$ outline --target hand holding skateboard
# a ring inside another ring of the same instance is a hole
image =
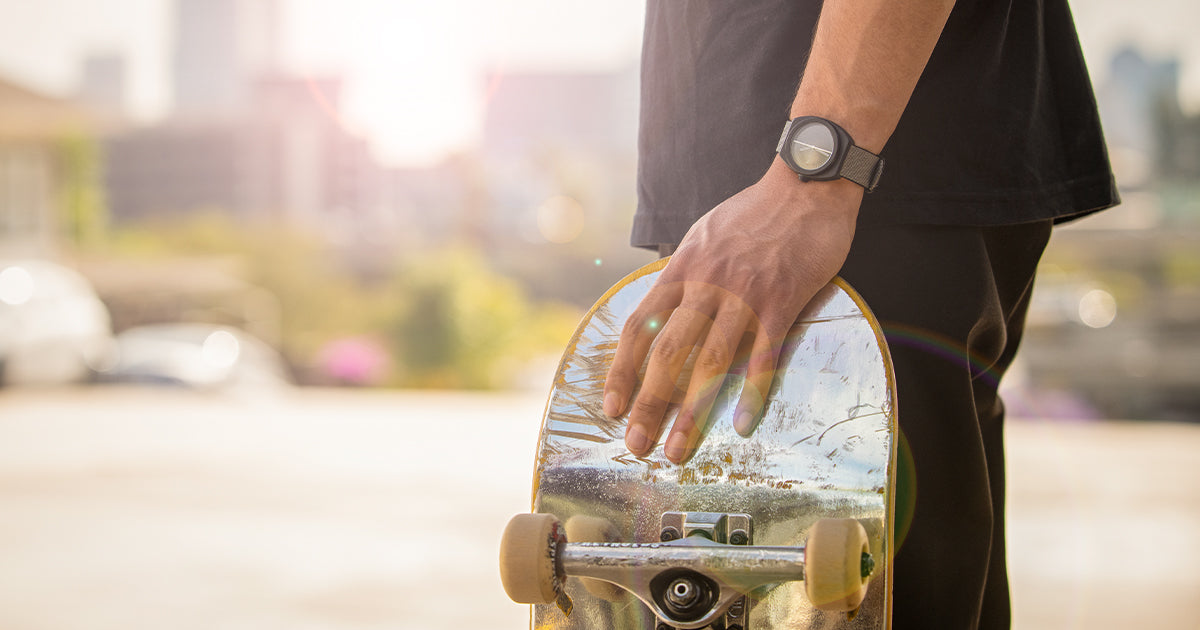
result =
[[[745,384],[733,421],[738,432],[748,436],[759,418],[776,369],[783,340],[802,309],[837,273],[849,250],[863,189],[847,182],[804,188],[786,166],[768,171],[762,180],[725,201],[696,222],[659,278],[623,326],[605,388],[604,412],[614,417],[629,412],[625,442],[632,453],[644,456],[660,437],[669,406],[679,404],[678,414],[663,445],[668,459],[678,464],[688,459],[698,445],[724,377],[737,362],[743,363]],[[639,372],[648,356],[643,380],[637,389]],[[689,380],[680,380],[686,365],[692,368]]]
[[[624,446],[625,420],[604,413],[604,388],[617,337],[662,272],[663,260],[632,274],[609,291],[584,318],[561,361],[542,424],[533,487],[533,515],[520,515],[511,522],[501,544],[501,579],[513,600],[532,603],[533,627],[597,630],[601,628],[857,628],[886,629],[890,614],[895,412],[890,362],[878,325],[854,292],[838,279],[818,291],[788,330],[778,351],[774,382],[765,390],[760,423],[748,438],[733,430],[734,417],[744,396],[743,377],[736,370],[709,394],[709,420],[684,465],[673,464],[659,450],[633,455]],[[689,360],[681,368],[680,377],[688,382],[696,370]],[[663,422],[682,411],[668,407]]]

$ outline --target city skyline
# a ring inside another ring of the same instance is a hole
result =
[[[635,64],[640,40],[642,2],[630,0],[597,4],[580,1],[520,0],[504,3],[470,0],[439,3],[348,0],[336,4],[319,0],[281,0],[280,57],[284,70],[319,78],[335,74],[345,78],[345,107],[336,113],[339,123],[370,140],[383,162],[400,165],[430,164],[453,152],[472,149],[480,140],[489,73],[543,69],[555,71],[615,71]],[[110,0],[102,4],[81,0],[43,0],[38,3],[0,0],[0,75],[55,96],[72,96],[82,82],[81,67],[87,54],[116,53],[126,60],[127,101],[136,120],[152,121],[166,114],[171,107],[172,0]],[[1177,57],[1180,61],[1180,95],[1186,110],[1200,110],[1200,42],[1190,35],[1190,25],[1200,20],[1200,6],[1186,0],[1147,0],[1135,5],[1119,0],[1088,0],[1072,3],[1085,51],[1096,84],[1106,79],[1111,55],[1131,44],[1154,59]]]

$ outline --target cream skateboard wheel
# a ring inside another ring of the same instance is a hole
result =
[[[500,552],[500,571],[502,584],[509,597],[517,603],[538,604],[555,602],[558,590],[558,578],[556,574],[556,560],[559,546],[566,542],[558,519],[552,514],[533,513],[516,515],[509,522],[501,539]]]
[[[812,604],[818,609],[831,612],[850,612],[858,609],[864,599],[868,583],[869,567],[864,567],[864,557],[869,557],[868,537],[862,525],[854,519],[823,519],[816,522],[810,530],[805,547],[805,580],[807,594]]]

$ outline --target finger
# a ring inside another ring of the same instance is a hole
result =
[[[656,341],[646,368],[644,381],[630,409],[626,434],[626,445],[634,454],[643,455],[652,449],[660,432],[668,408],[672,402],[676,402],[676,384],[687,360],[698,343],[707,333],[712,320],[697,311],[680,307],[674,312]]]
[[[677,282],[663,285],[655,285],[626,321],[621,333],[612,363],[606,376],[603,403],[603,412],[610,417],[618,417],[623,413],[637,385],[638,373],[656,337],[670,319],[682,296],[682,288]]]
[[[734,416],[734,429],[745,438],[751,435],[761,421],[767,398],[774,380],[784,338],[783,334],[772,334],[764,327],[760,326],[753,343],[748,360],[746,377]]]
[[[668,460],[681,464],[690,458],[703,439],[709,424],[712,408],[736,358],[738,349],[752,316],[748,309],[735,307],[722,309],[701,345],[697,350],[692,373],[682,405],[663,448]]]

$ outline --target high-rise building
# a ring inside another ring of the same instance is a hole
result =
[[[488,78],[489,92],[485,113],[483,150],[490,157],[508,159],[527,157],[531,152],[548,149],[591,154],[627,154],[636,144],[638,79],[636,65],[619,70],[588,72],[520,72],[496,73]]]
[[[114,221],[128,222],[208,210],[249,221],[273,221],[312,226],[327,226],[332,222],[361,222],[378,205],[379,171],[365,140],[347,132],[324,108],[337,108],[340,80],[300,78],[281,75],[261,78],[250,88],[244,110],[228,116],[181,116],[148,128],[132,129],[110,139],[106,145],[108,198]]]
[[[259,77],[277,70],[278,36],[278,0],[176,0],[174,19],[173,94],[175,108],[182,113],[206,113],[234,111],[245,105],[254,81]]]
[[[127,65],[124,57],[118,53],[93,53],[85,57],[82,64],[82,74],[78,97],[85,104],[102,115],[122,115],[126,112],[127,82]]]

